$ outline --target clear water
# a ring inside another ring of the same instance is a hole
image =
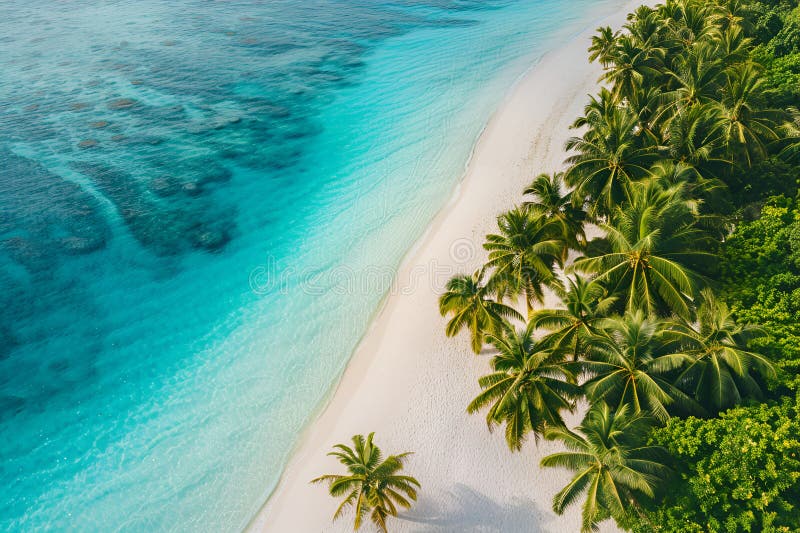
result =
[[[232,531],[244,527],[276,483],[294,440],[339,375],[390,283],[392,271],[454,189],[479,131],[512,84],[539,57],[584,27],[587,21],[621,6],[621,0],[238,0],[234,1],[160,0],[73,2],[6,0],[0,6],[0,403],[0,530],[143,530]]]

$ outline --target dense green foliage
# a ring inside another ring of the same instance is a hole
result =
[[[753,33],[757,46],[752,53],[766,68],[764,75],[771,105],[782,107],[791,105],[796,106],[800,97],[800,10],[796,1],[768,2],[753,2],[748,5],[751,12],[750,19],[754,21]]]
[[[659,498],[659,504],[650,512],[649,521],[633,520],[626,524],[637,532],[646,533],[657,531],[697,533],[737,532],[741,531],[786,532],[800,530],[800,396],[793,398],[788,397],[778,403],[732,409],[713,419],[672,419],[666,426],[653,433],[653,444],[665,446],[672,456],[671,465],[677,473]]]
[[[482,391],[469,407],[471,413],[488,407],[488,425],[505,424],[509,448],[519,450],[530,433],[562,441],[569,450],[544,457],[542,466],[570,469],[575,477],[552,501],[557,513],[582,500],[584,532],[609,518],[635,531],[700,532],[800,531],[800,460],[797,386],[800,369],[800,210],[797,205],[800,162],[800,11],[795,0],[669,0],[655,7],[638,7],[620,31],[600,27],[589,48],[590,59],[603,65],[602,88],[575,122],[564,174],[538,176],[526,190],[524,204],[498,217],[498,232],[487,237],[488,263],[474,278],[457,276],[440,302],[441,314],[450,316],[448,336],[469,325],[476,354],[489,342],[492,372],[478,381]],[[582,396],[591,406],[577,430],[566,429],[560,413],[573,407]],[[531,309],[550,290],[562,300],[557,309]],[[588,223],[602,230],[602,238],[586,239]],[[527,303],[528,319],[507,310]],[[567,265],[568,251],[577,250],[579,257]],[[470,291],[454,294],[470,278]]]
[[[782,199],[775,199],[764,206],[758,219],[740,224],[727,241],[723,249],[721,278],[724,295],[734,307],[738,316],[745,321],[758,321],[770,333],[769,337],[752,340],[752,345],[790,373],[797,373],[800,369],[800,266],[800,213],[793,202]]]

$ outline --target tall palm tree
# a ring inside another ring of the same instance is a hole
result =
[[[565,244],[562,239],[562,229],[559,222],[531,212],[525,209],[516,208],[499,216],[498,221],[499,233],[487,235],[484,247],[489,253],[487,266],[494,268],[492,282],[499,295],[511,297],[524,296],[528,311],[532,309],[532,301],[541,301],[543,297],[543,286],[552,283],[555,278],[555,266],[564,266],[562,261]]]
[[[630,515],[632,509],[638,509],[641,496],[653,498],[659,483],[665,479],[669,472],[663,461],[665,453],[662,448],[643,444],[650,425],[647,419],[632,413],[628,405],[614,412],[607,404],[601,403],[592,407],[574,432],[564,428],[552,428],[545,433],[546,439],[562,441],[567,450],[546,456],[540,461],[543,467],[565,468],[575,472],[574,478],[553,498],[553,509],[559,515],[585,494],[582,516],[582,532],[594,531],[599,523],[607,518],[622,519]]]
[[[598,333],[598,324],[606,315],[617,299],[606,295],[606,289],[598,283],[580,276],[574,276],[566,279],[567,290],[559,289],[557,292],[563,305],[562,309],[544,309],[533,312],[529,317],[530,323],[536,329],[545,328],[548,332],[542,341],[554,351],[572,354],[573,361],[584,357],[588,340]]]
[[[660,48],[661,40],[661,34],[664,27],[664,23],[653,8],[642,5],[637,8],[629,15],[627,23],[623,26],[634,39],[634,42],[642,49],[646,51],[656,48]]]
[[[718,52],[721,56],[724,63],[728,65],[734,65],[746,61],[749,56],[752,40],[751,38],[747,37],[739,24],[737,23],[729,26],[723,30],[718,41]]]
[[[669,17],[668,26],[671,30],[672,38],[681,43],[685,49],[689,49],[695,44],[713,40],[719,32],[719,28],[714,22],[713,11],[715,7],[714,3],[704,2],[698,2],[690,0],[678,0],[670,2],[665,2],[659,9],[663,16]]]
[[[662,422],[670,417],[670,406],[674,403],[685,411],[699,410],[689,397],[672,384],[669,378],[671,374],[690,362],[688,356],[672,349],[671,339],[665,334],[663,323],[657,319],[647,318],[640,309],[624,316],[605,320],[600,334],[588,341],[586,360],[580,365],[590,378],[583,384],[587,397],[594,403],[603,401],[619,408],[629,404],[635,413],[643,412],[650,413]]]
[[[685,186],[679,185],[664,189],[655,180],[636,184],[631,189],[630,203],[617,208],[611,224],[599,225],[606,233],[608,249],[595,256],[578,258],[570,268],[581,272],[597,275],[597,279],[609,288],[610,294],[619,295],[627,310],[644,309],[651,313],[676,313],[682,316],[689,316],[689,303],[698,274],[689,268],[714,258],[710,251],[710,239],[696,227],[696,202],[686,199]]]
[[[374,433],[370,433],[365,440],[363,435],[352,436],[353,447],[338,443],[328,455],[338,458],[339,462],[347,468],[348,473],[344,475],[324,475],[314,479],[312,483],[328,483],[330,495],[337,498],[345,497],[333,516],[334,521],[342,516],[349,507],[355,507],[354,530],[358,530],[361,526],[365,516],[369,515],[372,522],[383,532],[387,532],[386,519],[391,516],[397,516],[399,507],[410,508],[411,502],[417,500],[417,490],[421,485],[415,478],[398,474],[403,468],[403,463],[409,452],[383,458],[380,448],[373,444]]]
[[[593,62],[598,61],[604,68],[614,61],[616,54],[616,40],[620,33],[614,31],[608,26],[597,28],[597,33],[591,37],[591,45],[589,49],[589,60]]]
[[[573,137],[568,141],[566,149],[577,152],[565,161],[570,165],[564,176],[566,183],[575,189],[575,194],[582,198],[589,198],[591,214],[595,216],[609,213],[618,204],[626,199],[629,184],[646,176],[649,167],[657,158],[657,152],[654,146],[642,142],[634,131],[639,118],[626,108],[616,107],[601,122],[591,125],[590,129],[581,137]]]
[[[728,72],[727,81],[722,92],[722,98],[713,105],[716,112],[717,124],[730,157],[741,162],[746,167],[750,167],[755,162],[767,156],[767,145],[779,138],[778,127],[782,117],[778,111],[763,108],[759,105],[763,100],[763,76],[752,63],[743,63],[730,68]]]
[[[665,99],[672,107],[683,107],[712,102],[718,95],[724,79],[725,65],[716,52],[716,48],[710,44],[695,48],[689,53],[678,55],[675,60],[673,70],[668,73],[672,80],[673,90],[665,93]]]
[[[738,29],[751,33],[753,29],[753,23],[756,17],[752,17],[754,10],[751,4],[747,3],[743,0],[722,0],[717,3],[715,10],[716,19],[723,30]]]
[[[507,325],[501,333],[488,335],[488,341],[499,351],[492,361],[493,372],[478,379],[482,392],[468,405],[467,412],[473,413],[490,405],[486,419],[490,429],[499,424],[506,424],[505,436],[510,450],[520,450],[528,433],[532,432],[536,438],[547,428],[565,425],[560,412],[573,409],[572,399],[579,395],[580,389],[574,382],[574,377],[562,364],[562,357],[542,343],[537,342],[532,334],[534,329],[530,323],[525,329],[518,331]]]
[[[601,77],[602,81],[611,84],[612,92],[619,101],[626,99],[640,87],[651,80],[660,76],[659,68],[662,64],[662,50],[655,48],[649,49],[642,48],[635,38],[629,35],[621,35],[616,38],[616,48],[613,58],[613,63],[609,66]]]
[[[672,23],[679,19],[678,10],[679,12],[679,4],[677,0],[666,0],[666,1],[656,6],[656,10],[660,19],[666,23]]]
[[[611,116],[621,104],[607,88],[601,87],[597,96],[589,95],[589,101],[584,108],[584,115],[580,117],[572,124],[572,128],[578,129],[587,125],[589,129],[600,130],[603,126],[605,122],[609,121]]]
[[[666,159],[658,162],[653,165],[650,170],[650,174],[653,179],[657,181],[662,188],[667,189],[672,187],[684,185],[689,193],[707,194],[716,189],[724,187],[724,184],[718,180],[704,178],[694,166],[685,162]]]
[[[464,275],[456,275],[448,281],[445,292],[439,299],[439,306],[442,316],[451,315],[446,327],[446,336],[451,337],[457,335],[465,326],[469,330],[471,337],[471,347],[475,354],[480,353],[483,346],[486,333],[495,330],[498,324],[505,318],[513,318],[522,320],[522,316],[514,309],[500,302],[496,302],[490,296],[492,289],[483,283],[484,269],[478,269],[472,276]]]
[[[647,85],[642,87],[630,96],[628,104],[631,112],[638,118],[634,128],[634,133],[642,139],[642,144],[655,147],[661,150],[664,144],[664,140],[662,135],[665,116],[663,105],[662,85]]]
[[[580,207],[575,205],[572,192],[564,192],[563,173],[555,173],[551,175],[541,174],[536,177],[529,187],[524,190],[524,194],[532,197],[531,201],[527,201],[522,205],[537,215],[543,216],[547,219],[557,221],[561,227],[561,237],[568,246],[563,248],[562,261],[566,261],[566,255],[568,247],[577,250],[582,248],[586,243],[584,224],[586,214]]]
[[[692,166],[702,175],[709,178],[718,177],[731,168],[733,162],[724,148],[724,141],[722,128],[723,124],[720,119],[717,104],[710,103],[678,108],[664,125],[664,134],[669,155],[675,160]]]
[[[781,143],[779,155],[782,159],[792,164],[800,163],[800,114],[794,113],[791,121],[785,122],[780,128],[783,139]]]
[[[701,292],[701,303],[698,309],[696,323],[686,320],[671,324],[671,335],[681,344],[683,353],[689,356],[689,364],[675,380],[676,384],[712,412],[717,412],[737,404],[746,396],[760,397],[761,390],[753,374],[774,378],[775,371],[771,363],[763,356],[747,349],[747,342],[766,333],[756,326],[737,324],[726,304],[716,298],[708,288]]]

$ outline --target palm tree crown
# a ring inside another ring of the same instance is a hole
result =
[[[363,435],[352,436],[353,448],[343,444],[334,445],[335,450],[327,455],[336,457],[348,470],[348,475],[324,475],[314,479],[312,483],[328,483],[331,496],[345,498],[334,513],[334,521],[341,516],[348,507],[355,507],[354,530],[359,530],[367,513],[375,525],[383,532],[387,531],[386,521],[389,516],[398,516],[398,507],[409,508],[417,496],[417,490],[420,486],[419,482],[412,477],[398,474],[403,468],[403,461],[411,453],[404,453],[383,458],[380,448],[373,444],[374,433],[370,433],[365,439]]]
[[[689,304],[698,274],[688,267],[700,264],[714,256],[709,251],[709,237],[696,227],[696,204],[685,199],[685,188],[682,184],[665,189],[653,180],[632,186],[631,203],[617,209],[612,223],[599,226],[606,232],[608,249],[594,256],[577,259],[572,267],[576,270],[597,275],[597,279],[607,286],[611,294],[619,295],[627,310],[644,309],[651,313],[676,313],[682,316],[689,316]]]
[[[499,233],[487,235],[484,248],[490,252],[487,265],[494,268],[492,281],[500,296],[524,296],[528,309],[532,309],[532,302],[543,300],[543,285],[551,283],[555,278],[554,270],[556,265],[562,266],[562,252],[564,245],[562,238],[562,228],[558,222],[533,213],[525,209],[516,208],[498,217]]]
[[[491,361],[494,372],[479,379],[479,384],[483,391],[467,407],[468,412],[473,413],[491,404],[486,418],[490,429],[499,424],[506,424],[506,438],[509,448],[519,451],[528,432],[533,432],[536,437],[548,427],[563,426],[561,411],[573,409],[572,399],[578,395],[579,389],[574,383],[574,376],[561,364],[562,358],[533,338],[533,328],[530,324],[524,329],[518,332],[508,325],[502,329],[502,334],[488,336],[489,341],[499,352]]]
[[[554,497],[553,508],[560,515],[584,493],[586,499],[583,506],[583,532],[593,531],[601,520],[612,517],[618,520],[629,515],[631,508],[637,508],[640,496],[653,497],[658,483],[667,476],[668,470],[662,461],[663,452],[661,448],[641,444],[649,427],[647,419],[633,413],[627,405],[614,412],[607,404],[601,403],[591,408],[574,432],[564,428],[552,428],[545,433],[546,439],[562,441],[568,450],[545,456],[540,463],[544,467],[561,467],[575,472],[573,479]]]
[[[557,222],[561,227],[561,237],[567,245],[563,247],[562,262],[566,260],[565,254],[569,248],[577,250],[582,248],[586,243],[586,238],[584,230],[585,213],[580,207],[575,205],[572,192],[564,192],[563,173],[555,173],[551,175],[541,173],[523,193],[533,198],[522,205],[535,214]]]
[[[580,276],[575,276],[566,279],[567,289],[555,288],[561,300],[563,309],[543,309],[533,312],[529,318],[533,328],[544,328],[547,332],[543,340],[551,349],[572,355],[573,361],[585,356],[586,342],[597,333],[597,324],[605,317],[617,298],[606,296],[606,290],[601,284]]]
[[[689,363],[676,379],[676,384],[700,402],[717,411],[733,406],[747,396],[760,397],[760,387],[753,374],[758,374],[765,377],[775,377],[775,371],[771,363],[763,356],[747,349],[747,342],[766,333],[756,326],[737,324],[726,304],[718,299],[706,288],[701,294],[702,302],[698,309],[696,322],[684,321],[672,324],[671,333],[682,346],[682,350],[690,359]]]
[[[661,421],[668,419],[670,405],[675,403],[686,410],[698,410],[697,406],[682,392],[674,386],[669,378],[672,372],[684,366],[690,359],[684,354],[673,350],[670,340],[665,333],[664,323],[656,319],[648,318],[640,310],[621,317],[607,319],[603,322],[601,333],[590,340],[587,350],[587,360],[580,364],[590,378],[583,385],[589,399],[593,402],[603,401],[619,408],[629,403],[635,413],[648,412]]]
[[[656,148],[643,142],[635,131],[639,117],[627,108],[615,107],[606,116],[587,115],[587,120],[598,121],[581,137],[572,137],[567,144],[567,149],[577,152],[568,158],[567,162],[570,166],[565,175],[566,183],[575,189],[575,193],[581,198],[586,198],[590,206],[590,214],[596,216],[606,214],[626,198],[629,184],[646,176],[650,165],[658,158]]]
[[[446,291],[439,299],[440,312],[442,316],[451,315],[446,327],[446,336],[453,337],[465,327],[469,330],[471,337],[471,346],[474,353],[480,353],[483,346],[486,332],[493,331],[503,318],[515,318],[522,319],[521,315],[514,309],[502,303],[497,302],[490,298],[490,288],[482,283],[484,270],[480,269],[471,276],[465,275],[458,275],[450,279],[446,287]]]

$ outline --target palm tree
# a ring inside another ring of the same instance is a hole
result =
[[[644,412],[650,413],[662,422],[670,417],[669,406],[674,403],[685,410],[698,410],[690,398],[671,383],[668,376],[688,363],[690,358],[685,354],[672,350],[671,340],[665,333],[663,323],[657,319],[646,318],[641,309],[621,317],[606,319],[602,325],[601,333],[588,341],[586,360],[579,364],[590,377],[583,385],[587,396],[593,403],[601,401],[619,407],[630,404],[634,413]]]
[[[643,144],[663,149],[664,141],[662,135],[664,119],[662,85],[652,86],[648,85],[642,87],[630,96],[628,105],[632,113],[636,115],[637,121],[634,127],[634,133],[641,138]]]
[[[719,32],[719,27],[714,23],[715,19],[712,12],[715,7],[714,3],[700,2],[688,0],[679,0],[672,2],[667,2],[658,8],[664,19],[669,18],[668,24],[672,34],[672,38],[681,43],[685,49],[690,49],[694,44],[713,40]]]
[[[730,157],[741,160],[747,168],[755,162],[767,156],[767,145],[779,138],[778,127],[781,116],[779,111],[761,108],[757,104],[763,97],[763,78],[754,65],[750,63],[745,63],[730,68],[726,84],[722,92],[722,99],[713,105],[717,113],[717,124]]]
[[[679,162],[691,165],[702,175],[710,178],[721,175],[724,171],[730,169],[733,163],[724,149],[724,142],[721,122],[717,105],[713,103],[679,107],[664,126],[664,135],[670,157]]]
[[[580,207],[575,206],[572,192],[564,192],[563,173],[555,173],[551,175],[543,174],[538,175],[528,188],[524,189],[524,194],[532,196],[532,201],[527,201],[522,205],[536,215],[543,216],[547,219],[557,221],[561,227],[561,236],[568,246],[563,248],[562,261],[566,261],[566,255],[568,247],[577,250],[586,245],[586,237],[584,229],[585,213]]]
[[[754,17],[751,21],[751,15],[754,15],[754,10],[750,4],[746,3],[742,0],[723,0],[716,3],[716,20],[720,23],[723,30],[735,29],[744,30],[751,34],[753,28]]]
[[[614,53],[613,62],[601,77],[602,81],[611,84],[613,93],[618,100],[627,99],[640,87],[654,78],[660,76],[659,68],[662,64],[662,50],[657,48],[647,49],[642,48],[634,37],[626,35],[616,37],[616,49]]]
[[[446,336],[452,337],[458,334],[466,326],[471,334],[471,347],[475,354],[480,353],[483,346],[486,332],[493,331],[504,318],[514,318],[522,320],[522,316],[514,309],[500,302],[496,302],[490,298],[490,288],[483,284],[484,269],[479,269],[472,276],[464,275],[456,275],[448,281],[445,293],[439,298],[439,305],[441,316],[452,315],[446,327]]]
[[[605,122],[609,121],[611,116],[620,105],[620,103],[608,89],[601,87],[598,96],[589,95],[589,101],[584,108],[584,116],[580,117],[572,124],[572,128],[578,129],[587,125],[589,129],[600,130],[603,126]]]
[[[780,148],[779,156],[784,160],[791,164],[797,164],[800,160],[800,114],[794,113],[792,120],[785,123],[780,127],[783,139]]]
[[[529,318],[531,325],[536,329],[543,328],[549,331],[542,341],[553,350],[572,354],[573,361],[585,356],[586,342],[598,333],[597,325],[607,314],[616,299],[607,295],[604,287],[598,283],[580,276],[575,276],[566,279],[568,287],[566,291],[562,289],[556,290],[563,304],[563,309],[544,309],[533,312]]]
[[[602,403],[592,407],[574,432],[564,428],[552,428],[545,433],[546,439],[562,441],[567,450],[546,456],[541,461],[541,466],[564,468],[575,472],[575,477],[553,498],[553,509],[559,515],[585,494],[582,517],[582,532],[595,531],[599,522],[611,517],[620,520],[630,515],[630,509],[639,509],[639,500],[643,496],[652,498],[659,483],[666,478],[669,471],[663,462],[665,453],[660,447],[643,444],[650,425],[647,419],[632,413],[629,406],[623,406],[615,412],[606,404]]]
[[[616,54],[616,40],[620,33],[614,31],[608,26],[597,28],[597,34],[592,36],[591,43],[589,50],[589,60],[592,62],[599,61],[602,66],[606,67],[614,61]]]
[[[761,397],[760,387],[753,374],[774,378],[776,374],[772,364],[763,356],[747,349],[747,341],[767,334],[757,326],[737,324],[726,304],[716,298],[708,288],[701,292],[701,304],[698,309],[696,322],[683,321],[672,324],[671,333],[682,346],[683,353],[689,356],[690,362],[677,378],[675,383],[710,410],[717,412],[737,404],[746,396]]]
[[[348,507],[355,507],[354,530],[359,530],[367,513],[375,525],[383,532],[387,532],[386,520],[390,516],[398,516],[398,507],[410,508],[412,501],[416,501],[419,482],[413,477],[398,474],[403,468],[404,459],[411,453],[404,453],[383,458],[380,448],[373,444],[374,433],[370,433],[365,440],[363,435],[352,436],[353,448],[343,444],[337,444],[329,455],[337,458],[347,469],[348,475],[324,475],[314,479],[312,483],[328,483],[330,495],[336,498],[345,497],[335,512],[333,520],[340,518]]]
[[[486,419],[490,429],[499,424],[506,424],[505,437],[510,450],[520,450],[527,434],[533,432],[536,439],[546,428],[564,426],[561,411],[574,408],[571,400],[579,394],[580,389],[574,382],[574,377],[562,364],[561,356],[535,340],[533,334],[534,329],[531,324],[519,332],[507,325],[498,335],[490,334],[487,339],[499,351],[492,361],[493,373],[480,378],[479,382],[482,392],[469,404],[467,411],[472,414],[490,404]]]
[[[654,146],[642,143],[641,138],[635,134],[635,127],[639,118],[626,108],[616,107],[603,120],[591,125],[590,129],[581,137],[573,137],[568,141],[566,149],[577,152],[565,160],[570,166],[564,176],[566,183],[575,189],[575,194],[582,198],[588,198],[591,204],[591,214],[595,216],[609,213],[618,204],[626,199],[629,184],[646,176],[649,167],[657,158],[657,152]]]
[[[718,41],[718,53],[721,54],[723,62],[729,65],[733,65],[743,62],[748,58],[752,39],[746,36],[741,27],[738,23],[727,27],[722,32]]]
[[[552,283],[555,278],[554,270],[556,265],[563,266],[562,259],[565,245],[562,239],[562,228],[558,222],[533,213],[525,209],[516,208],[498,217],[499,233],[487,235],[484,247],[489,253],[487,265],[495,269],[492,276],[492,283],[501,297],[512,297],[523,295],[529,312],[532,308],[532,301],[541,301],[543,297],[543,285]]]
[[[727,235],[728,231],[725,218],[712,213],[721,212],[716,206],[724,205],[726,197],[727,186],[723,181],[717,178],[705,178],[694,165],[681,161],[666,159],[655,163],[650,170],[652,179],[656,181],[664,190],[677,186],[683,186],[687,192],[687,198],[698,198],[693,204],[688,204],[692,210],[700,211],[702,206],[704,213],[697,218],[698,226],[708,231],[713,230],[713,234],[723,240]]]
[[[658,162],[653,165],[650,170],[650,174],[653,179],[657,181],[662,188],[667,189],[672,187],[684,185],[689,193],[708,194],[717,189],[724,188],[724,184],[718,180],[704,178],[694,166],[688,163],[684,162],[666,159]]]
[[[646,51],[652,50],[655,48],[660,48],[661,34],[664,27],[664,23],[659,17],[656,11],[651,7],[642,5],[637,8],[629,15],[628,20],[624,27],[634,39],[634,42],[641,48]]]
[[[672,79],[673,90],[665,94],[665,99],[672,107],[682,107],[713,102],[718,95],[724,79],[724,62],[717,56],[715,47],[709,44],[695,48],[689,53],[678,55],[675,60],[674,70],[667,72]]]
[[[570,268],[586,273],[597,275],[597,279],[607,287],[612,295],[619,295],[627,310],[645,309],[650,313],[676,313],[682,316],[689,316],[689,303],[698,274],[689,267],[715,257],[710,252],[710,239],[696,227],[696,202],[686,199],[685,186],[677,185],[666,189],[653,180],[632,186],[630,203],[617,209],[611,224],[600,224],[606,235],[608,249],[595,256],[578,258]]]

